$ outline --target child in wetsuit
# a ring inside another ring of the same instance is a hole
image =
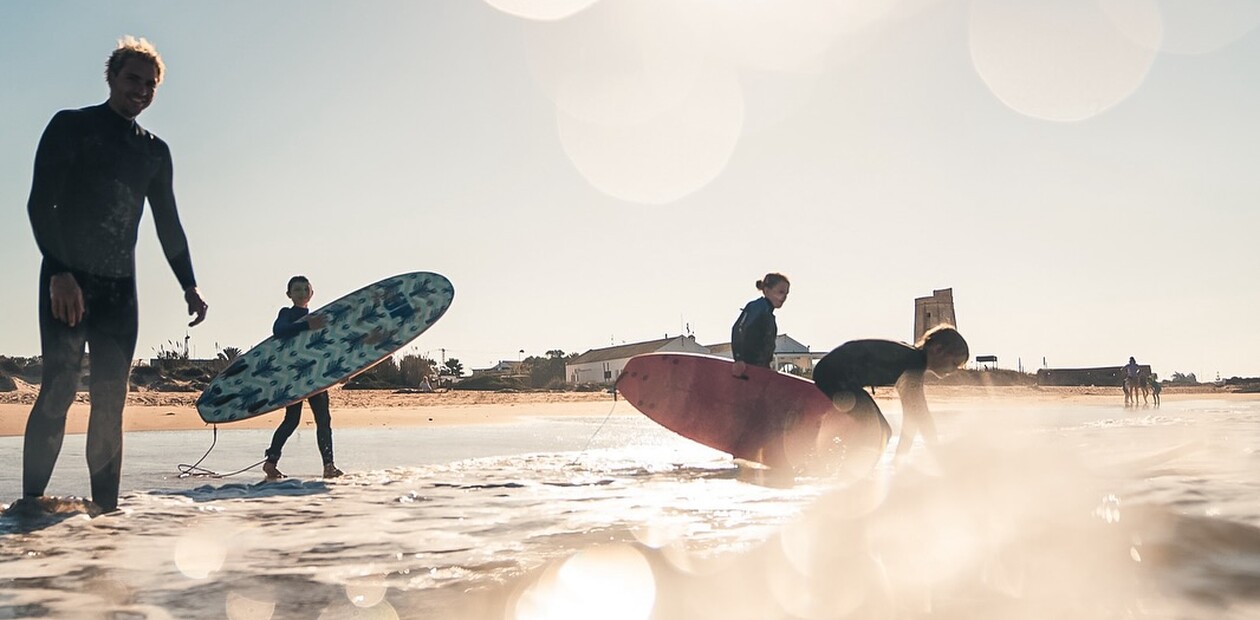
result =
[[[731,342],[733,359],[735,363],[731,373],[735,376],[744,376],[747,365],[772,367],[777,333],[777,324],[774,314],[774,310],[783,306],[789,293],[790,283],[786,277],[779,273],[768,273],[763,279],[756,282],[756,288],[762,292],[762,296],[746,304],[737,320],[732,327]]]
[[[840,409],[856,417],[877,416],[886,436],[891,434],[889,425],[873,399],[863,388],[896,385],[903,407],[903,421],[896,454],[899,459],[908,452],[916,433],[921,434],[929,445],[935,445],[938,440],[936,429],[928,410],[923,388],[924,372],[931,371],[938,376],[944,376],[964,365],[970,355],[966,340],[951,326],[941,325],[927,332],[922,341],[913,347],[904,343],[885,340],[859,340],[845,343],[828,354],[815,366],[813,376],[815,383]]]
[[[317,315],[309,315],[308,304],[313,295],[313,287],[305,276],[298,275],[289,280],[286,293],[293,303],[292,307],[282,308],[273,326],[273,335],[282,338],[292,337],[303,331],[322,328],[325,324],[324,317]],[[325,390],[308,398],[316,423],[316,441],[324,464],[323,475],[326,479],[344,475],[334,464],[329,397]],[[277,467],[284,444],[299,424],[302,405],[300,401],[287,407],[283,421],[274,433],[270,446],[265,452],[266,460],[262,467],[268,479],[278,479],[284,476]]]

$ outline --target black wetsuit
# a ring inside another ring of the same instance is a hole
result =
[[[102,105],[57,112],[43,133],[36,154],[28,211],[36,242],[43,256],[38,287],[43,370],[40,393],[27,422],[24,447],[24,496],[43,496],[63,442],[66,412],[75,397],[86,343],[90,350],[90,377],[91,415],[88,428],[87,453],[93,500],[105,510],[116,509],[122,454],[122,414],[138,329],[135,271],[135,245],[146,198],[150,205],[163,251],[183,289],[196,285],[186,239],[177,214],[172,183],[173,170],[169,148],[161,139]],[[53,317],[50,299],[50,278],[63,273],[73,274],[86,302],[83,320],[73,327]]]
[[[889,425],[872,397],[864,388],[882,386],[894,386],[907,373],[924,374],[927,368],[927,359],[924,351],[899,342],[885,340],[867,339],[847,342],[829,353],[814,366],[813,379],[817,387],[838,406],[860,420],[869,415],[876,416],[886,437],[891,434]]]
[[[771,367],[773,362],[777,329],[777,325],[773,306],[767,298],[761,297],[746,304],[739,317],[732,327],[731,336],[732,354],[734,361],[742,361],[750,365],[765,367]]]
[[[884,340],[858,340],[846,343],[827,354],[815,367],[813,373],[814,382],[825,394],[832,396],[843,391],[862,391],[864,387],[893,386],[907,371],[926,372],[927,360],[924,351],[899,342]]]
[[[327,391],[313,395],[308,399],[316,422],[316,441],[324,466],[334,464],[329,397]],[[302,401],[287,406],[283,421],[274,433],[271,444],[265,452],[266,460],[274,464],[279,462],[284,444],[299,425]],[[303,331],[309,330],[310,324],[302,319],[310,312],[307,308],[297,307],[287,307],[280,310],[277,318],[273,325],[273,335],[282,338],[289,338]]]

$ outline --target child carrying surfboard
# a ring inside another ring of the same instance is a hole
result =
[[[938,376],[948,375],[965,364],[969,356],[969,345],[954,327],[941,325],[927,332],[919,343],[913,346],[900,342],[873,339],[850,341],[828,353],[814,368],[813,379],[818,388],[829,397],[837,408],[859,419],[876,415],[888,434],[890,427],[872,397],[863,388],[881,386],[896,386],[903,408],[903,421],[896,454],[899,459],[908,452],[916,434],[921,434],[928,445],[933,446],[938,443],[937,431],[928,409],[923,387],[924,374],[929,371]]]
[[[313,287],[306,276],[296,275],[289,280],[286,293],[293,303],[291,307],[281,308],[273,326],[273,335],[279,338],[290,338],[303,331],[322,329],[326,324],[322,315],[310,315],[308,305],[313,295]],[[323,463],[323,477],[330,478],[342,476],[343,472],[336,467],[334,463],[329,397],[327,391],[322,391],[308,398],[316,424],[316,441]],[[285,476],[276,468],[284,445],[299,424],[303,402],[299,401],[286,407],[284,419],[274,433],[270,446],[265,452],[266,459],[263,465],[263,469],[268,479],[279,479]]]

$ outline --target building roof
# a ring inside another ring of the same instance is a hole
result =
[[[566,362],[568,366],[628,358],[641,354],[656,352],[669,343],[686,337],[684,336],[676,336],[650,341],[627,344],[598,349],[591,349]]]
[[[505,369],[510,369],[514,370],[523,365],[523,361],[513,360],[501,360],[493,366],[479,369],[472,369],[472,374],[479,374],[499,372]]]
[[[809,347],[792,338],[785,333],[776,336],[775,349],[774,353],[777,355],[796,354],[805,354],[810,352]],[[728,342],[706,345],[714,354],[729,353],[732,349],[732,343]]]

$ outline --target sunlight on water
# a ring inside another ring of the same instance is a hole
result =
[[[597,0],[484,0],[491,6],[505,13],[527,19],[544,21],[565,19],[593,5]]]
[[[973,64],[980,77],[999,100],[1020,114],[1052,121],[1079,121],[1096,116],[1127,98],[1143,83],[1157,53],[1130,40],[1116,25],[1117,21],[1143,30],[1140,38],[1151,41],[1156,35],[1150,31],[1159,21],[1154,0],[1111,0],[1105,13],[1097,0],[1042,0],[1011,3],[1005,0],[974,0],[971,4],[969,40]]]
[[[374,607],[383,601],[388,590],[387,584],[380,580],[373,581],[355,581],[346,586],[346,595],[350,602],[357,607],[365,608]]]
[[[801,477],[791,486],[769,484],[720,456],[675,437],[649,434],[638,446],[625,445],[649,424],[627,425],[607,448],[575,453],[532,453],[350,473],[335,483],[292,479],[276,483],[155,481],[156,488],[123,495],[124,512],[90,519],[77,512],[4,518],[0,546],[0,618],[353,619],[424,618],[470,620],[604,618],[644,620],[885,619],[922,617],[975,620],[1090,618],[1247,619],[1260,608],[1260,511],[1256,510],[1260,401],[1203,401],[1146,410],[1059,406],[1032,411],[965,405],[937,408],[944,445],[932,452],[919,445],[895,465],[888,454],[871,475],[853,481]],[[572,429],[586,435],[599,419]],[[454,428],[443,440],[468,440]],[[390,430],[391,440],[406,441],[405,431]],[[133,450],[150,438],[132,437]]]
[[[648,618],[655,601],[655,585],[651,566],[638,550],[627,544],[597,546],[582,550],[543,572],[535,582],[526,587],[516,600],[511,618],[518,620],[585,620],[591,618],[614,620],[638,620]]]
[[[399,620],[400,616],[396,610],[390,603],[383,601],[373,606],[362,607],[348,603],[340,602],[331,605],[320,614],[319,620]]]
[[[180,538],[176,543],[174,549],[174,562],[179,571],[189,578],[198,579],[205,579],[211,574],[221,569],[226,558],[227,552],[225,542],[221,535],[216,536],[210,532],[200,532],[186,535]]]
[[[631,530],[632,534],[637,541],[647,547],[655,549],[660,549],[684,537],[686,533],[684,526],[680,523],[664,522],[649,522]]]
[[[1097,516],[1107,523],[1112,524],[1120,522],[1121,517],[1120,504],[1120,499],[1112,494],[1108,494],[1103,499],[1101,503],[1095,511],[1096,516]]]
[[[274,601],[260,601],[232,592],[227,595],[225,612],[228,620],[271,620],[276,606]]]

